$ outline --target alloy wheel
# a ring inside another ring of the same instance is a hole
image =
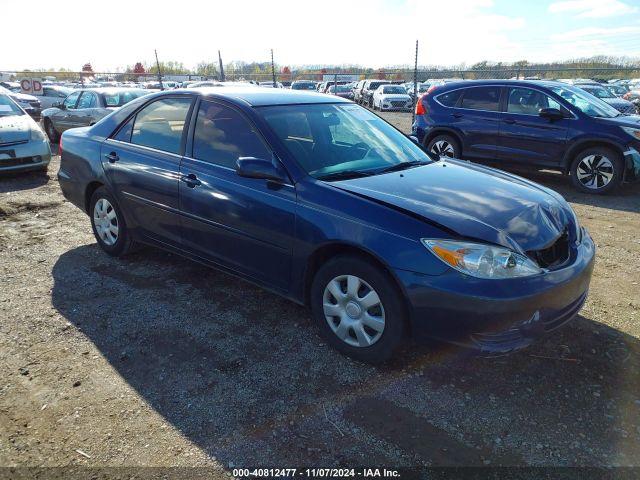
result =
[[[613,178],[614,174],[614,166],[610,159],[603,155],[592,154],[585,157],[579,162],[576,171],[576,175],[579,182],[584,186],[589,189],[595,190],[600,189],[608,185]]]
[[[341,340],[347,344],[356,347],[367,347],[376,343],[381,337],[385,327],[385,311],[378,293],[364,280],[354,275],[341,275],[332,279],[325,287],[323,297],[323,310],[326,320],[334,334]]]
[[[117,214],[111,203],[106,198],[100,198],[94,205],[93,217],[95,228],[100,239],[102,241],[108,246],[112,246],[117,242],[119,230]]]
[[[436,142],[432,145],[431,152],[437,155],[441,156],[445,156],[453,158],[455,153],[453,146],[448,142],[444,140],[441,140]]]

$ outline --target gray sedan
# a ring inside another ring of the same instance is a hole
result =
[[[67,129],[92,125],[115,110],[136,98],[150,93],[149,91],[133,88],[97,88],[75,91],[66,97],[64,101],[42,112],[42,117],[45,130],[51,142],[57,143],[62,133]]]
[[[5,94],[0,94],[0,172],[31,170],[46,170],[51,158],[51,152],[48,140],[36,122],[11,98]]]

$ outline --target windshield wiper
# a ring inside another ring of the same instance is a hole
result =
[[[364,177],[372,175],[370,172],[361,171],[357,170],[346,170],[327,174],[316,177],[319,180],[326,181],[341,180]]]
[[[404,170],[410,168],[421,165],[427,164],[428,163],[423,161],[417,160],[409,161],[403,162],[381,169],[376,171],[377,174],[387,173],[392,172]]]

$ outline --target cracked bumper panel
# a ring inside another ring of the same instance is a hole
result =
[[[625,164],[625,174],[624,181],[629,182],[640,181],[640,153],[635,147],[631,147],[626,151],[624,152]]]
[[[576,245],[571,263],[565,267],[536,276],[509,280],[484,280],[470,277],[452,270],[440,276],[430,277],[407,271],[395,271],[409,297],[413,336],[418,339],[431,337],[466,346],[485,354],[503,354],[526,347],[549,332],[564,325],[577,314],[586,300],[594,263],[595,245],[585,230],[580,244]]]

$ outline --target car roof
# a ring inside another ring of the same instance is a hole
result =
[[[105,94],[114,94],[123,92],[134,91],[139,92],[145,90],[140,88],[130,87],[98,87],[94,88],[75,89],[74,91],[88,91]]]
[[[269,89],[258,87],[253,88],[249,87],[204,87],[196,89],[184,89],[183,92],[192,92],[207,97],[228,99],[232,101],[239,101],[252,106],[286,105],[324,103],[350,103],[349,100],[342,99],[333,95],[327,95],[309,91],[284,89]]]

